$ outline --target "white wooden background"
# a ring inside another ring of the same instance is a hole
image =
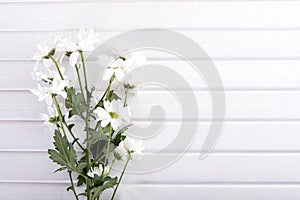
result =
[[[224,84],[226,90],[227,106],[226,120],[221,138],[214,152],[203,161],[198,161],[198,153],[210,120],[209,101],[204,89],[195,85],[201,115],[199,122],[191,119],[189,123],[199,123],[198,137],[186,155],[171,167],[156,173],[141,175],[128,175],[122,186],[123,200],[166,199],[183,200],[192,199],[215,200],[293,200],[300,199],[300,1],[204,1],[170,0],[165,1],[137,0],[88,1],[80,0],[0,0],[0,162],[0,200],[62,200],[71,199],[65,189],[67,185],[67,177],[61,174],[51,174],[56,167],[49,161],[46,151],[51,145],[52,135],[44,130],[38,117],[43,107],[29,91],[34,85],[29,76],[34,63],[26,61],[34,51],[36,42],[58,32],[64,32],[83,27],[95,27],[105,39],[116,33],[133,29],[155,27],[175,30],[188,36],[201,45],[214,60]],[[161,145],[175,132],[178,125],[179,112],[174,111],[159,141]],[[167,91],[147,90],[141,95],[145,98],[142,105],[146,105],[156,93],[168,101]],[[179,71],[183,67],[174,60],[164,60],[166,65],[173,64]],[[139,118],[143,124],[145,110],[140,110]],[[180,88],[180,92],[184,92],[184,88]]]

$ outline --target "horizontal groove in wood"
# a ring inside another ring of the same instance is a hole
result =
[[[243,151],[235,150],[214,150],[209,154],[212,155],[246,155],[244,156],[251,155],[260,155],[258,156],[265,155],[280,155],[278,156],[285,155],[300,155],[300,150],[272,150],[266,151],[258,150],[254,151],[248,150]],[[47,153],[48,151],[48,149],[0,149],[0,154],[6,153],[10,154],[21,153],[33,153],[31,154],[40,153]],[[200,153],[197,151],[188,151],[184,154],[189,155],[197,155]],[[166,152],[166,154],[177,154],[179,153],[170,152]],[[149,153],[148,151],[144,151],[144,153]],[[77,151],[80,152],[82,151]]]
[[[214,182],[192,183],[167,183],[160,182],[156,183],[137,183],[139,184],[131,183],[125,183],[121,185],[127,186],[148,187],[162,188],[171,187],[225,187],[276,187],[300,187],[300,182],[246,182],[248,183],[242,182]],[[0,185],[6,184],[19,185],[31,184],[36,185],[69,185],[69,181],[53,180],[28,180],[30,181],[24,180],[1,180],[0,178]],[[75,180],[74,183],[78,183]]]

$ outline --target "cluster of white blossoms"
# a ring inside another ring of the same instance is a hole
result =
[[[129,53],[124,56],[120,56],[116,59],[109,57],[105,55],[98,57],[98,63],[101,65],[107,66],[103,74],[102,79],[105,81],[113,79],[118,81],[118,82],[122,83],[122,88],[129,89],[134,89],[133,85],[129,88],[125,88],[129,85],[124,78],[125,74],[136,67],[141,66],[146,62],[146,57],[142,53],[136,52],[132,52],[134,53]],[[99,107],[93,111],[96,115],[96,120],[100,122],[101,127],[105,127],[110,123],[114,131],[116,130],[124,124],[124,122],[129,122],[130,108],[127,104],[123,104],[121,100],[114,100],[110,102],[108,101],[103,101],[103,108]]]
[[[130,125],[130,107],[127,103],[129,91],[136,87],[131,83],[128,83],[125,79],[127,73],[134,68],[142,65],[146,62],[146,58],[141,53],[135,52],[113,58],[104,66],[105,68],[102,78],[105,82],[109,80],[109,84],[104,94],[97,95],[99,91],[94,91],[94,86],[89,91],[83,52],[93,51],[99,41],[99,35],[92,29],[81,29],[79,32],[64,36],[56,36],[49,40],[41,43],[37,45],[38,52],[34,54],[33,59],[37,63],[32,74],[33,79],[38,82],[37,88],[30,91],[39,98],[37,100],[46,102],[48,114],[42,114],[41,116],[47,126],[51,130],[55,129],[55,135],[54,140],[59,140],[64,142],[54,142],[55,146],[68,144],[67,148],[58,148],[49,150],[50,158],[55,162],[74,172],[86,173],[86,177],[92,181],[86,181],[87,188],[86,193],[91,194],[90,191],[95,189],[95,185],[99,184],[98,177],[103,178],[103,183],[108,180],[117,185],[114,192],[113,198],[129,161],[142,154],[144,147],[143,142],[129,137],[124,133]],[[68,124],[67,119],[76,115],[85,121],[85,126],[84,130],[86,134],[85,142],[81,142],[72,132],[72,127],[76,125],[76,120],[73,124]],[[108,162],[117,160],[120,161],[126,161],[122,174],[119,180],[109,177],[113,164],[109,167]],[[93,155],[93,145],[104,141],[108,142],[101,151],[105,153],[105,159],[100,159]],[[68,77],[65,70],[70,68],[76,70],[78,80],[81,92],[71,85],[76,82],[73,82]],[[75,150],[69,146],[77,145],[82,149],[85,156],[84,159],[76,161]],[[123,86],[124,98],[116,92],[116,88],[112,89],[114,80]],[[71,155],[64,160],[60,157],[65,156],[66,152],[59,154],[60,149],[68,150]],[[85,89],[83,86],[78,69],[82,69],[84,73]],[[68,58],[69,67],[63,67],[63,60]],[[72,156],[75,161],[65,165]],[[69,143],[67,135],[72,137],[73,141]],[[76,196],[76,193],[73,185],[72,189]],[[97,59],[103,61],[103,56]],[[65,127],[68,131],[69,135],[65,132]],[[59,134],[64,133],[64,138]],[[81,167],[86,166],[85,171]],[[58,160],[57,155],[61,155]],[[69,165],[74,165],[71,169]],[[79,170],[74,170],[77,166]],[[112,157],[111,161],[108,157]]]
[[[67,98],[67,93],[65,89],[71,82],[65,74],[65,68],[61,66],[62,62],[67,53],[68,54],[70,65],[73,66],[75,65],[81,52],[86,52],[94,50],[95,46],[99,41],[99,35],[95,33],[94,29],[80,29],[78,33],[74,33],[65,36],[59,35],[54,36],[52,39],[42,42],[37,45],[38,53],[37,51],[31,59],[36,60],[36,66],[32,74],[33,79],[38,82],[37,89],[32,89],[31,92],[38,97],[38,101],[45,101],[48,107],[50,107],[46,109],[50,112],[48,114],[42,114],[42,118],[44,119],[47,127],[54,125],[48,122],[51,117],[54,117],[53,106],[53,95],[57,96],[57,101],[62,101]],[[46,119],[46,116],[49,116],[49,119]]]

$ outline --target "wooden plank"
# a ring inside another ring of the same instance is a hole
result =
[[[300,152],[300,147],[299,143],[300,137],[300,123],[296,122],[226,122],[223,127],[221,136],[215,147],[214,152],[239,152],[243,153],[256,152],[268,152],[272,153],[285,152]],[[40,122],[0,122],[0,137],[2,138],[0,141],[0,151],[5,152],[25,151],[30,152],[42,151],[46,152],[48,148],[52,148],[52,132],[45,129]],[[172,122],[166,122],[160,132],[153,131],[153,136],[144,140],[146,146],[145,151],[150,152],[162,149],[176,137],[179,131],[180,123]],[[188,150],[188,152],[196,153],[200,151],[204,140],[207,134],[210,123],[206,122],[199,122],[197,130],[195,134],[197,136]],[[78,128],[74,133],[79,137],[85,135]],[[181,148],[177,148],[169,149],[168,152],[179,152]],[[136,124],[143,127],[147,127],[147,123],[140,122]],[[128,134],[132,134],[131,128],[129,129]],[[192,126],[197,124],[191,123]]]
[[[244,186],[236,185],[172,185],[150,184],[129,185],[121,184],[117,197],[118,199],[145,200],[152,200],[153,196],[157,199],[175,199],[179,200],[194,199],[219,200],[225,200],[229,199],[234,200],[239,200],[241,199],[246,200],[261,199],[284,200],[288,199],[293,200],[297,200],[300,187],[299,185],[248,185]],[[0,183],[2,196],[8,196],[7,200],[12,200],[27,199],[36,200],[71,199],[72,195],[71,192],[66,192],[67,184],[32,184],[12,183],[14,184],[6,183]],[[104,194],[104,197],[110,197],[109,192]]]
[[[251,120],[249,121],[270,120],[284,121],[291,120],[299,120],[300,116],[299,107],[300,91],[279,91],[275,92],[271,91],[230,91],[225,93],[226,103],[226,120],[232,121],[237,120]],[[178,100],[179,97],[186,98],[194,98],[198,103],[198,113],[190,114],[183,119],[187,121],[192,120],[210,120],[212,111],[210,95],[208,91],[195,91],[194,93],[186,91],[177,91],[175,94],[170,91],[140,91],[136,95],[129,99],[129,104],[133,105],[131,111],[133,120],[151,120],[150,111],[155,106],[161,106],[165,115],[156,109],[152,116],[153,120],[170,120],[181,121],[182,119],[181,113],[183,108]],[[0,120],[34,120],[39,119],[39,113],[46,112],[44,103],[36,101],[38,99],[29,92],[8,92],[0,92]],[[188,102],[181,102],[189,109],[195,109],[195,106]],[[219,120],[221,116],[216,116],[213,120]]]
[[[225,90],[300,90],[300,80],[298,76],[300,72],[300,60],[287,60],[255,61],[251,60],[241,61],[228,61],[214,61],[214,63],[222,80]],[[35,82],[31,79],[30,74],[33,70],[34,62],[14,61],[2,61],[0,64],[0,90],[26,90],[36,87]],[[208,89],[203,79],[192,66],[184,61],[167,61],[158,60],[146,62],[149,64],[161,65],[166,66],[178,73],[186,80],[193,89],[198,90],[204,90]],[[88,62],[88,77],[90,83],[96,83],[100,79],[104,69],[94,62]],[[173,87],[179,90],[188,89],[180,83],[173,81]],[[71,72],[72,70],[67,67],[69,78],[75,77]],[[99,85],[98,88],[103,89],[105,85]],[[174,77],[166,77],[168,80]],[[144,88],[148,90],[152,88]],[[212,88],[216,90],[220,88]]]
[[[298,38],[300,31],[298,30],[287,30],[283,31],[279,30],[233,31],[186,30],[178,30],[178,32],[197,43],[208,55],[212,59],[276,59],[299,59],[299,55],[300,47]],[[0,32],[0,41],[3,45],[11,47],[0,49],[0,60],[27,60],[33,55],[36,50],[36,44],[39,42],[49,38],[55,34],[69,33],[64,31],[60,32],[16,32]],[[119,31],[104,31],[98,29],[101,43],[111,38],[116,35],[122,33]],[[163,52],[156,50],[155,53],[150,53],[148,57],[174,58],[174,56],[167,54],[163,54]],[[177,41],[178,45],[182,46],[181,41]]]
[[[113,29],[122,30],[126,30],[149,27],[176,28],[174,27],[189,28],[193,27],[204,28],[260,28],[264,29],[273,28],[299,28],[300,17],[298,17],[298,13],[300,5],[298,1],[280,2],[260,2],[256,1],[254,2],[169,2],[168,4],[157,2],[130,3],[132,4],[117,2],[111,5],[105,2],[68,4],[62,6],[58,3],[51,3],[42,5],[38,4],[2,4],[0,7],[0,22],[2,30],[47,30],[70,29],[81,27],[94,27],[104,29],[112,29],[112,23],[116,25]],[[120,23],[121,18],[126,23]],[[23,18],[17,17],[16,13]],[[161,11],[156,14],[157,9]]]
[[[179,183],[185,184],[218,183],[234,183],[232,184],[247,183],[251,184],[255,183],[268,184],[285,183],[290,184],[299,183],[300,170],[298,167],[300,158],[298,153],[288,154],[254,154],[211,154],[203,160],[200,160],[198,153],[194,154],[186,154],[180,159],[170,166],[158,171],[152,173],[126,174],[124,183],[138,184],[139,183],[170,183],[174,184]],[[0,165],[0,176],[2,182],[9,181],[44,181],[55,180],[66,181],[68,178],[66,173],[59,173],[53,174],[53,172],[58,166],[52,163],[48,158],[47,153],[27,153],[13,152],[11,153],[0,153],[0,158],[3,163],[10,163],[10,165]],[[165,159],[171,154],[159,155],[155,154],[156,158]],[[146,164],[145,169],[150,166],[144,162],[139,161],[140,165]],[[133,165],[127,169],[130,171]]]

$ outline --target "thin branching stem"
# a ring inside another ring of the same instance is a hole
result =
[[[55,65],[60,76],[62,80],[64,80],[63,76],[57,62],[51,55],[50,58]]]
[[[61,128],[64,134],[66,135],[65,129],[64,128],[64,124],[67,128],[67,129],[74,140],[83,151],[84,149],[83,147],[72,132],[70,128],[68,126],[66,122],[63,117],[60,107],[57,101],[55,96],[51,97],[53,98],[53,101],[59,116],[59,117]]]
[[[75,64],[75,68],[78,80],[79,84],[80,90],[83,96],[84,102],[86,105],[86,100],[84,95],[82,83],[80,75],[79,69],[77,64]]]
[[[79,51],[79,53],[80,55],[83,68],[84,75],[85,85],[87,96],[88,94],[88,87],[87,76],[85,64],[83,52],[81,51]]]
[[[85,151],[84,147],[82,146],[78,140],[78,138],[76,138],[72,131],[67,124],[65,120],[63,120],[64,125],[68,128],[67,129],[74,140],[83,151]]]
[[[110,126],[109,136],[108,139],[106,152],[105,156],[104,167],[105,167],[107,163],[108,157],[110,146],[111,139],[112,133],[112,126]]]
[[[71,190],[72,190],[74,195],[76,199],[77,200],[79,200],[78,196],[75,189],[73,180],[72,176],[72,172],[70,170],[69,172],[69,176],[71,184]]]
[[[125,92],[125,94],[124,105],[122,106],[126,107],[127,105],[128,96],[129,92],[129,91],[128,87]]]
[[[129,153],[128,158],[124,166],[122,173],[115,189],[114,190],[113,194],[111,198],[111,200],[113,200],[114,199],[119,186],[119,184],[120,184],[125,172],[129,162],[131,160],[131,156]]]
[[[88,86],[86,69],[84,59],[83,53],[84,52],[80,51],[79,52],[81,58],[81,62],[83,67],[84,78],[86,93],[86,99],[83,101],[85,101],[86,111],[85,123],[86,139],[86,160],[88,164],[87,168],[90,169],[91,167],[90,149],[91,144],[89,138],[90,120],[90,116],[89,105],[90,107],[89,97]],[[89,178],[87,179],[86,180],[86,186],[87,196],[87,200],[90,200],[91,194],[91,187],[90,189],[91,183]],[[75,65],[78,78],[82,95],[84,96],[82,84],[79,73],[78,67]]]
[[[54,103],[59,116],[59,119],[62,131],[63,131],[64,135],[66,135],[66,134],[63,124],[63,117],[58,103],[56,99],[55,95],[52,95],[52,98]]]

